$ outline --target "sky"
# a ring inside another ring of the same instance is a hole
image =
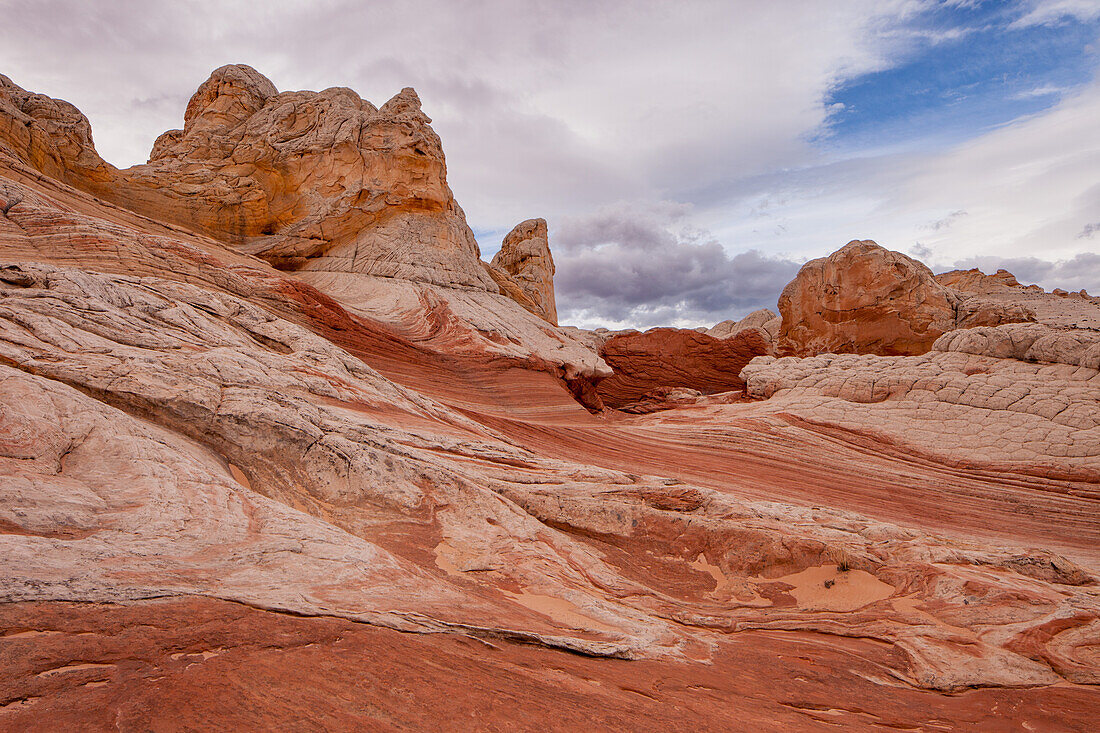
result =
[[[1023,282],[1100,294],[1100,0],[749,0],[653,2],[634,0],[312,2],[0,0],[0,71],[25,88],[71,101],[89,117],[99,154],[121,168],[143,162],[160,132],[181,126],[186,101],[213,69],[227,63],[249,63],[284,90],[348,86],[378,105],[406,86],[415,87],[444,144],[450,183],[488,260],[512,225],[535,216],[549,220],[561,323],[610,328],[709,325],[774,303],[804,261],[826,255],[853,239],[868,239],[918,258],[938,272],[958,267],[1008,268]]]

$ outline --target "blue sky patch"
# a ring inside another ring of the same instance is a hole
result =
[[[845,81],[831,91],[825,102],[832,109],[826,129],[814,142],[833,149],[918,148],[966,139],[1020,117],[1040,112],[1056,104],[1064,94],[1092,80],[1097,66],[1100,21],[1084,22],[1069,15],[1047,24],[1022,25],[1018,22],[1027,9],[1022,3],[986,2],[970,7],[941,4],[915,18],[906,30],[913,38],[893,67]]]

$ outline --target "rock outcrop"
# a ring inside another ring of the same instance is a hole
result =
[[[867,353],[883,355],[912,355],[926,353],[941,335],[957,328],[1034,320],[1034,314],[1018,304],[992,301],[974,296],[968,298],[938,282],[925,265],[901,253],[889,251],[871,241],[853,241],[829,256],[807,262],[779,297],[779,308],[782,319],[778,346],[780,353],[806,355],[821,353]]]
[[[976,269],[964,271],[952,271],[935,276],[937,281],[954,289],[965,297],[964,304],[974,303],[981,304],[974,310],[989,309],[1006,311],[1014,309],[1029,312],[1030,318],[1020,320],[1034,321],[1058,329],[1079,329],[1100,330],[1100,298],[1091,296],[1085,291],[1071,293],[1057,289],[1049,293],[1036,285],[1021,285],[1012,274],[1003,269],[992,275],[987,275]],[[998,324],[994,323],[969,323],[960,327]]]
[[[406,88],[378,109],[346,87],[317,92],[277,92],[271,82],[247,66],[235,65],[216,70],[189,101],[182,130],[167,131],[156,141],[148,163],[126,171],[126,179],[158,193],[161,202],[118,201],[149,215],[191,226],[263,258],[282,269],[351,272],[444,285],[497,290],[480,265],[477,244],[447,184],[443,148],[414,90]]]
[[[1064,364],[1100,370],[1100,330],[1054,328],[1044,324],[1010,324],[997,327],[979,327],[952,331],[937,339],[933,346],[934,351],[949,352],[959,352],[1004,359],[1013,359],[1027,362]]]
[[[5,78],[1,83],[8,104],[19,107],[0,134],[23,161],[46,174],[154,219],[179,224],[263,258],[281,269],[352,272],[496,292],[498,287],[480,264],[477,244],[447,184],[443,148],[414,90],[406,88],[378,109],[345,87],[315,92],[278,92],[272,83],[249,66],[231,65],[216,69],[187,103],[183,129],[166,131],[156,140],[148,163],[120,171],[104,163],[93,148],[87,120],[69,104],[24,92]],[[31,133],[18,131],[21,122]]]
[[[85,185],[89,186],[113,180],[118,171],[102,160],[95,150],[92,140],[90,124],[85,115],[70,103],[27,91],[14,84],[10,78],[0,74],[0,149],[49,177],[77,186]]]
[[[91,262],[114,272],[162,272],[164,251],[180,252],[179,241],[189,242],[205,255],[207,265],[226,260],[255,269],[260,263],[249,252],[285,269],[294,269],[297,279],[341,300],[345,306],[413,343],[432,350],[514,362],[548,371],[567,383],[588,384],[611,373],[595,352],[522,307],[519,281],[479,260],[476,242],[446,183],[442,147],[412,90],[405,90],[378,110],[347,89],[279,94],[264,76],[245,65],[217,69],[190,99],[183,129],[162,134],[148,164],[121,171],[103,163],[93,148],[87,120],[69,104],[25,92],[5,78],[1,85],[9,102],[0,113],[0,156],[22,174],[0,187],[9,222],[20,222],[13,235],[24,257],[59,264]],[[213,269],[176,261],[168,274],[222,281]],[[95,229],[104,212],[103,200],[121,205],[108,214],[115,225],[109,232]],[[56,187],[60,180],[93,194],[99,201]],[[502,295],[494,277],[513,290],[512,297]],[[149,235],[174,237],[170,243]]]
[[[547,222],[543,219],[530,219],[519,224],[504,238],[501,248],[490,264],[494,270],[507,274],[515,282],[519,292],[514,294],[512,288],[502,285],[502,290],[526,308],[552,324],[557,325],[557,313],[553,279],[555,268],[548,241]]]
[[[1000,269],[992,275],[987,275],[977,268],[967,270],[956,270],[935,275],[935,280],[945,286],[962,291],[980,293],[998,292],[1005,287],[1016,287],[1020,285],[1014,275],[1006,270]]]
[[[735,335],[746,328],[759,328],[773,338],[777,336],[781,321],[778,315],[769,309],[764,308],[752,312],[738,321],[728,320],[722,321],[708,329],[704,329],[705,333],[716,338],[727,338]]]
[[[824,355],[803,359],[766,357],[754,360],[742,371],[750,396],[767,399],[768,410],[783,410],[854,430],[877,433],[944,462],[980,464],[1001,469],[1093,482],[1100,481],[1100,381],[1096,367],[1021,362],[999,348],[976,349],[970,331],[956,331],[937,342],[938,350],[916,357],[880,357],[872,355]]]
[[[430,135],[410,94],[375,114],[348,91],[279,94],[246,67],[228,67],[196,94],[183,131],[166,135],[143,170],[119,171],[96,164],[85,119],[70,106],[5,85],[0,104],[0,629],[0,730],[436,728],[442,718],[477,728],[916,729],[930,721],[985,729],[1086,730],[1094,721],[1100,670],[1095,651],[1100,625],[1100,445],[1093,301],[1006,286],[981,302],[1034,308],[1040,323],[950,329],[922,356],[831,355],[771,358],[760,327],[720,340],[693,330],[660,329],[643,334],[557,328],[484,283],[459,276],[471,261],[489,281],[493,271],[453,239],[403,270],[404,239],[459,221],[446,204],[440,158],[406,147]],[[328,139],[353,173],[389,159],[392,190],[377,201],[356,174],[328,191],[296,177],[276,138],[246,134],[254,126],[286,133],[317,181],[328,175],[309,139]],[[294,232],[335,215],[365,221],[363,246],[395,247],[389,275],[346,251],[340,228],[308,255]],[[272,211],[285,212],[274,233],[250,233]],[[336,118],[379,139],[349,141]],[[194,211],[201,227],[171,222],[182,211]],[[161,188],[160,169],[188,177]],[[601,390],[620,411],[596,411]]]
[[[767,353],[768,345],[761,331],[754,328],[745,330],[733,337],[720,339],[689,329],[656,328],[643,333],[633,332],[610,337],[600,348],[600,355],[613,371],[612,375],[599,383],[597,390],[605,405],[615,408],[634,403],[663,388],[685,388],[708,394],[742,389],[744,383],[740,376],[741,369],[754,357]]]
[[[767,353],[771,354],[775,353],[775,344],[781,328],[781,318],[769,309],[758,309],[738,321],[728,320],[722,321],[708,329],[700,329],[704,333],[715,338],[724,339],[734,337],[749,329],[757,330],[764,339],[767,345]]]

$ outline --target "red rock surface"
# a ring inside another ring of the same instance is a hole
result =
[[[723,641],[712,664],[686,666],[664,662],[601,660],[550,650],[481,641],[458,635],[407,635],[332,618],[302,618],[209,599],[176,599],[126,605],[92,604],[11,604],[0,608],[0,623],[12,632],[0,648],[6,674],[0,682],[0,695],[19,698],[4,709],[12,728],[32,729],[47,718],[59,729],[165,730],[184,720],[190,728],[249,730],[279,728],[299,730],[454,730],[625,729],[647,731],[695,729],[870,730],[907,727],[914,708],[923,710],[923,720],[990,731],[1013,731],[1021,722],[1037,730],[1088,730],[1094,698],[1081,689],[1050,687],[1037,690],[981,689],[957,696],[938,696],[877,681],[888,677],[893,652],[870,641],[835,637],[821,645],[810,635],[787,632],[745,632]]]
[[[741,370],[753,357],[768,353],[767,337],[756,329],[745,329],[733,337],[721,339],[689,329],[656,328],[642,333],[634,332],[613,336],[601,345],[600,355],[615,373],[598,384],[597,390],[605,405],[615,408],[636,402],[656,390],[664,388],[686,388],[709,394],[740,389],[745,385],[739,374]]]
[[[72,106],[12,89],[0,100],[0,730],[845,729],[1089,730],[1100,702],[1100,430],[1097,423],[1094,302],[1013,288],[981,296],[1006,308],[1025,301],[1039,322],[947,331],[921,356],[763,357],[754,328],[730,340],[670,329],[606,339],[604,352],[630,355],[614,377],[592,348],[598,339],[554,326],[487,288],[334,270],[279,271],[221,231],[197,232],[89,194],[97,170],[89,132]],[[272,99],[256,79],[199,91],[196,130],[218,128]],[[612,386],[611,401],[657,397],[671,407],[651,414],[591,413],[593,385]],[[216,156],[189,152],[188,171],[216,180]],[[120,172],[102,174],[104,190],[131,191]],[[328,89],[303,104],[350,100],[350,93]],[[218,135],[188,137],[189,151],[220,144]],[[183,203],[205,207],[206,190],[178,194]],[[752,400],[711,393],[743,384]],[[607,344],[638,339],[638,348],[607,351]],[[157,158],[187,136],[159,141]]]

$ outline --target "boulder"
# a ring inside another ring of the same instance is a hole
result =
[[[889,251],[872,241],[853,241],[827,257],[808,261],[778,298],[781,317],[778,351],[783,354],[851,353],[889,355],[913,355],[926,353],[939,336],[954,329],[1036,320],[1033,310],[1012,299],[998,299],[957,291],[940,283],[927,266],[901,253]],[[974,278],[968,275],[963,281],[969,284]],[[1008,282],[1003,276],[997,282]]]
[[[738,321],[728,320],[722,321],[709,329],[703,329],[705,333],[716,338],[724,339],[732,337],[744,330],[750,328],[760,329],[765,335],[771,349],[775,339],[778,335],[781,325],[781,319],[770,309],[763,308],[752,312]]]
[[[872,241],[853,241],[829,256],[807,262],[779,297],[779,308],[781,315],[780,352],[807,354],[826,352],[872,353],[887,355],[917,354],[926,352],[940,335],[954,328],[957,295],[936,282],[932,272],[921,263],[901,253],[889,251]]]

